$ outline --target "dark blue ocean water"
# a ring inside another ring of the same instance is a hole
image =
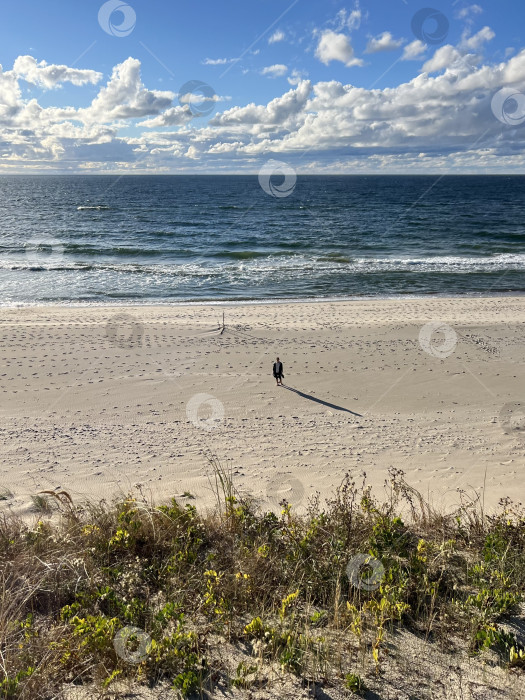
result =
[[[0,303],[135,303],[286,299],[369,296],[525,293],[525,176],[299,176],[294,191],[287,197],[272,197],[262,189],[257,176],[0,176]]]

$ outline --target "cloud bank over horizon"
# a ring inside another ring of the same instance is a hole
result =
[[[525,49],[499,62],[484,59],[484,48],[495,36],[494,31],[486,25],[474,35],[466,31],[457,45],[430,46],[421,40],[409,41],[385,32],[369,38],[365,55],[398,51],[397,61],[421,61],[417,76],[390,88],[365,88],[337,80],[314,81],[295,67],[277,62],[258,71],[267,78],[286,78],[291,87],[265,103],[230,104],[230,99],[213,90],[209,108],[193,109],[191,101],[170,90],[156,90],[144,84],[141,60],[132,56],[115,64],[108,78],[99,71],[52,64],[31,55],[19,55],[10,69],[0,68],[0,172],[256,172],[268,158],[277,158],[304,173],[421,172],[520,172],[525,164],[525,115],[522,99],[525,89]],[[366,61],[355,53],[349,28],[355,29],[361,19],[355,14],[344,16],[345,34],[340,25],[316,33],[313,54],[324,66],[337,61],[348,68],[349,81]],[[79,94],[79,103],[62,106],[49,106],[66,83]],[[268,45],[283,44],[287,33],[277,29],[267,40]],[[495,95],[504,88],[509,92],[504,107]],[[211,65],[231,65],[230,59],[206,59]],[[504,110],[498,117],[493,105]]]

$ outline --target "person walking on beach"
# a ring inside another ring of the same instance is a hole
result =
[[[273,375],[275,379],[276,377],[277,386],[281,385],[282,386],[283,385],[282,380],[283,376],[283,365],[281,361],[280,362],[279,357],[277,357],[275,362],[273,366]]]

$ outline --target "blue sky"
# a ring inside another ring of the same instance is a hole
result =
[[[524,164],[525,106],[520,100],[525,90],[525,54],[520,36],[525,13],[521,2],[431,2],[431,6],[410,0],[379,0],[340,2],[333,0],[185,2],[111,0],[112,5],[93,0],[79,2],[19,0],[4,3],[0,50],[0,172],[256,172],[270,157],[305,172],[512,172],[521,172]],[[205,85],[203,98],[195,81]]]

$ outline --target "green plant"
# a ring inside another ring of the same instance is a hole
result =
[[[511,646],[509,652],[509,665],[512,667],[525,668],[525,649],[516,643],[516,644]]]
[[[36,512],[44,514],[48,514],[52,512],[53,508],[50,501],[48,497],[44,495],[37,494],[30,496],[33,504],[33,508]]]
[[[236,672],[236,677],[232,681],[232,685],[237,688],[242,688],[249,689],[253,684],[255,680],[254,676],[257,671],[257,665],[250,665],[245,662],[240,662],[237,667]]]
[[[450,514],[437,514],[395,475],[390,498],[382,504],[348,478],[325,504],[314,498],[302,516],[286,503],[280,516],[258,510],[253,501],[236,493],[227,470],[217,479],[219,503],[216,513],[201,513],[191,504],[182,505],[174,498],[160,506],[129,496],[111,503],[75,504],[64,496],[52,503],[61,516],[28,524],[10,515],[0,520],[0,611],[2,647],[1,698],[59,697],[64,685],[77,678],[95,698],[103,687],[114,691],[118,682],[154,686],[161,681],[173,685],[178,695],[209,692],[224,674],[224,666],[214,667],[217,649],[250,655],[233,675],[232,687],[247,688],[257,679],[267,679],[271,668],[298,675],[300,683],[328,682],[343,691],[342,673],[352,654],[363,663],[388,664],[387,643],[398,644],[393,633],[398,627],[436,641],[445,652],[450,631],[473,653],[472,666],[486,649],[496,650],[502,667],[518,675],[524,668],[525,650],[499,624],[521,601],[525,582],[525,513],[505,503],[501,513],[486,518],[475,503]],[[385,571],[376,587],[349,586],[345,573],[350,557],[358,551],[380,559]],[[129,658],[118,651],[115,635],[127,626],[139,628],[125,640]],[[148,640],[138,660],[129,659]],[[364,691],[357,676],[355,691]],[[268,680],[268,694],[276,692]]]
[[[329,620],[328,612],[325,609],[320,611],[316,611],[313,615],[310,616],[310,624],[314,627],[321,627],[327,624]]]
[[[30,678],[35,671],[35,667],[28,667],[27,669],[19,671],[11,678],[7,677],[0,681],[0,698],[10,699],[18,697],[21,683],[24,679]]]
[[[349,690],[354,694],[363,697],[366,693],[368,689],[365,683],[361,677],[356,674],[352,673],[347,673],[345,676],[345,687]]]

